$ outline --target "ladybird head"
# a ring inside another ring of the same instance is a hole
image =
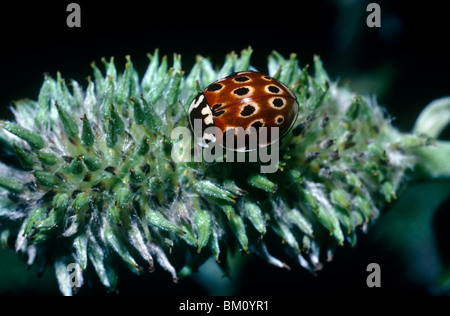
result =
[[[198,141],[198,144],[203,147],[207,147],[210,142],[216,142],[215,135],[208,131],[214,127],[214,122],[213,115],[212,111],[202,90],[197,95],[193,100],[189,108],[188,113],[190,125],[195,137]]]

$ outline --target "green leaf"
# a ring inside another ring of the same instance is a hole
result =
[[[68,194],[64,193],[59,193],[54,196],[53,201],[52,203],[54,208],[60,210],[65,210],[67,207],[68,206],[69,198]]]
[[[318,220],[330,233],[330,235],[334,236],[340,245],[342,245],[344,238],[342,230],[340,226],[339,220],[335,211],[332,207],[330,207],[319,205]]]
[[[141,168],[130,168],[130,181],[131,183],[138,184],[145,180],[146,176],[145,175],[140,169]]]
[[[435,100],[425,107],[419,116],[416,121],[413,129],[413,133],[418,134],[422,134],[422,133],[434,138],[437,138],[442,131],[450,122],[450,97],[446,97]]]
[[[210,237],[211,233],[211,218],[208,212],[206,211],[201,210],[197,210],[194,214],[194,225],[196,229],[198,241],[198,253],[200,253],[201,249],[206,246]]]
[[[83,156],[81,155],[79,156],[78,156],[71,162],[69,167],[72,174],[77,175],[81,174],[82,173],[84,169],[83,164]]]
[[[382,184],[380,191],[384,196],[387,202],[391,202],[393,200],[391,199],[396,199],[396,193],[393,184],[390,182],[388,181]]]
[[[96,272],[102,284],[108,289],[112,290],[116,288],[118,276],[116,271],[114,269],[107,260],[105,263],[105,253],[102,246],[101,246],[93,239],[89,237],[88,250],[88,256],[93,265]]]
[[[330,192],[330,198],[332,203],[343,209],[347,209],[348,210],[350,206],[348,200],[347,202],[346,194],[343,190],[337,189],[335,189]]]
[[[109,115],[112,121],[115,131],[116,134],[120,135],[123,133],[125,129],[125,125],[118,112],[117,111],[116,107],[112,104],[110,106],[110,110]]]
[[[241,51],[241,56],[236,60],[235,65],[235,70],[236,72],[249,70],[248,69],[250,64],[250,59],[253,52],[253,48],[249,47],[248,48]]]
[[[69,138],[77,138],[78,136],[78,132],[79,132],[77,123],[75,121],[70,114],[65,111],[61,106],[60,107],[56,101],[55,102],[55,106],[58,112],[59,116],[59,117],[63,125],[64,129],[66,133]]]
[[[231,220],[232,217],[236,215],[235,214],[234,207],[231,205],[225,204],[221,206],[221,207],[223,211],[227,217],[228,220]]]
[[[82,140],[82,144],[87,147],[92,147],[95,141],[95,136],[90,123],[88,119],[87,118],[86,113],[82,119],[81,119],[83,123],[82,128],[82,134],[81,138]]]
[[[415,167],[417,172],[415,176],[421,176],[427,178],[450,178],[450,165],[449,161],[450,153],[450,142],[446,141],[437,141],[435,146],[420,147],[413,150],[419,158]]]
[[[47,212],[46,208],[42,207],[38,207],[33,210],[26,221],[25,227],[24,234],[29,236],[33,231],[35,224],[45,219],[46,217]]]
[[[125,57],[127,61],[125,65],[125,69],[123,74],[119,79],[119,83],[116,94],[116,100],[119,106],[121,106],[129,99],[134,76],[135,71],[134,69],[129,55],[125,56]]]
[[[13,148],[14,152],[18,159],[21,165],[26,169],[31,169],[34,165],[35,164],[34,157],[32,154],[16,144],[13,144]]]
[[[0,128],[2,128],[6,130],[24,140],[34,149],[41,149],[45,147],[45,143],[43,138],[39,135],[33,132],[14,123],[6,121],[1,121],[0,119]]]
[[[117,203],[120,208],[126,208],[131,198],[131,193],[129,189],[125,187],[120,187],[116,192],[116,197]]]
[[[61,260],[56,260],[54,263],[54,267],[56,278],[58,282],[60,292],[65,296],[72,296],[73,292],[73,289],[69,282],[70,278],[70,275],[68,269],[67,270],[68,265],[65,261],[60,259]]]
[[[295,225],[304,233],[309,236],[313,236],[313,230],[312,225],[298,210],[294,209],[288,211],[287,215],[289,222]]]
[[[213,197],[219,199],[233,203],[235,203],[235,199],[236,197],[228,191],[220,187],[212,182],[208,180],[203,180],[195,183],[194,186],[197,192],[202,195],[207,196]]]
[[[226,55],[225,61],[222,67],[218,73],[217,74],[217,78],[222,78],[228,75],[233,72],[234,66],[236,62],[237,56],[234,52],[230,52],[232,53]]]
[[[159,50],[155,49],[153,56],[149,54],[147,55],[150,60],[149,66],[148,67],[142,79],[141,85],[143,89],[144,93],[146,93],[147,94],[150,90],[154,81],[154,79],[159,62]]]
[[[266,176],[258,174],[259,175],[254,175],[249,177],[248,182],[251,186],[258,188],[269,193],[274,193],[277,191],[278,185],[273,182],[269,180]]]
[[[144,136],[141,141],[140,143],[137,151],[138,155],[144,156],[145,155],[149,152],[150,148],[150,140],[148,136]]]
[[[195,235],[193,229],[186,223],[181,223],[179,226],[185,233],[182,237],[187,243],[188,244],[195,247],[198,247],[198,239]]]
[[[52,153],[48,152],[41,151],[37,151],[36,154],[37,157],[44,165],[49,166],[53,166],[62,161],[61,160],[57,155],[56,155]]]
[[[229,223],[230,223],[231,228],[235,235],[238,240],[239,243],[244,251],[247,252],[248,250],[248,238],[246,233],[245,226],[243,220],[240,216],[236,215],[235,215],[233,216],[232,216]]]
[[[85,192],[83,192],[78,194],[77,195],[72,203],[72,207],[77,211],[79,211],[88,206],[89,206],[90,198],[89,194]]]
[[[142,95],[141,96],[142,103],[143,105],[143,109],[145,120],[145,125],[151,132],[155,133],[159,132],[162,125],[162,121],[160,116],[156,113],[154,107],[152,106],[146,101]]]
[[[328,81],[329,83],[330,79],[327,72],[326,71],[323,66],[323,64],[319,56],[317,55],[313,55],[314,65],[315,77],[318,82],[323,84]]]
[[[178,70],[173,72],[173,74],[166,90],[167,92],[166,96],[167,104],[171,105],[175,104],[178,100],[179,89],[182,77],[185,73],[182,71]]]
[[[52,186],[61,182],[61,180],[56,177],[51,173],[43,171],[34,171],[33,174],[36,180],[40,185],[47,186]]]
[[[266,224],[261,210],[259,206],[254,203],[248,202],[246,202],[244,206],[244,212],[245,216],[249,219],[258,232],[263,236],[266,232]]]
[[[174,233],[180,235],[184,235],[184,232],[178,226],[166,219],[164,217],[162,214],[156,211],[152,211],[148,207],[145,214],[147,222],[150,225],[166,231]]]
[[[107,215],[110,222],[118,225],[122,225],[123,223],[121,217],[121,213],[120,208],[115,205],[116,204],[112,204],[108,207],[107,211]]]
[[[103,225],[105,238],[109,245],[122,259],[128,266],[133,273],[138,274],[140,273],[142,269],[137,263],[133,257],[127,249],[125,245],[118,236],[117,231],[116,233],[114,229],[107,220],[104,220]]]
[[[75,250],[76,255],[82,271],[86,270],[88,261],[87,262],[88,243],[88,239],[86,234],[82,233],[75,237],[73,243]]]
[[[350,105],[347,109],[345,114],[348,119],[353,120],[360,118],[367,121],[371,119],[372,115],[372,111],[370,107],[368,105],[364,98],[359,95],[356,95],[354,99]]]
[[[282,239],[284,241],[298,253],[300,253],[300,248],[298,243],[295,237],[292,232],[291,232],[287,226],[281,223],[277,223],[279,224],[273,225],[273,227],[276,232]]]
[[[35,228],[40,230],[47,231],[57,227],[58,224],[62,218],[63,214],[63,212],[59,209],[53,209],[51,210],[50,210],[47,217],[41,221],[37,222],[35,222]],[[43,237],[47,238],[47,235],[43,236]]]
[[[106,76],[111,78],[115,81],[117,78],[117,71],[114,62],[114,57],[111,57],[109,62],[107,62],[106,58],[103,57],[101,60],[105,67],[106,71]]]
[[[83,154],[82,156],[82,160],[83,162],[89,170],[93,172],[99,170],[102,166],[102,162],[99,157],[97,157],[93,155],[87,154]]]
[[[140,102],[132,97],[130,97],[129,101],[133,102],[134,116],[134,123],[138,125],[142,125],[144,123],[145,119],[145,114],[141,106]]]

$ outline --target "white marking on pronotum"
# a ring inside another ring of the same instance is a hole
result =
[[[190,109],[189,107],[189,112],[193,110],[191,109],[197,108],[202,102],[204,98],[204,96],[205,95],[201,94],[200,95],[197,100],[197,101],[194,100],[191,104]]]
[[[208,140],[214,143],[215,141],[216,143],[216,136],[215,138],[214,134],[205,132],[203,135],[203,139],[206,140]]]
[[[207,125],[213,125],[213,120],[212,113],[209,107],[207,106],[206,106],[201,110],[201,114],[207,116],[204,119],[204,123]]]

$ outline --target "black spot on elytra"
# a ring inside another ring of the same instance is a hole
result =
[[[220,109],[222,105],[221,103],[217,103],[219,104],[214,104],[211,110],[214,117],[218,117],[225,113],[225,110],[222,110]]]
[[[281,90],[277,87],[273,85],[269,85],[267,89],[272,93],[279,93],[280,91]]]
[[[218,91],[222,89],[223,85],[218,83],[214,83],[212,84],[207,87],[207,91],[212,92]]]
[[[279,116],[281,117],[278,117],[277,121],[280,125],[284,120],[283,117]]]
[[[257,121],[253,123],[252,122],[251,127],[253,127],[257,130],[259,130],[259,128],[263,127],[263,123],[261,121]]]
[[[234,77],[234,81],[239,82],[246,82],[250,80],[250,78],[246,76],[239,76],[235,78]]]
[[[263,76],[263,80],[264,79],[269,81],[273,79],[272,78],[268,76]]]
[[[284,106],[284,100],[280,98],[277,98],[273,99],[272,103],[274,106],[279,108]]]
[[[240,87],[242,88],[238,88],[233,91],[233,93],[239,96],[243,96],[249,93],[249,88],[245,87]]]
[[[220,109],[219,108],[223,105],[220,103],[216,103],[218,104],[214,104],[212,107],[212,111],[216,111]]]
[[[255,111],[255,107],[249,104],[247,104],[241,112],[240,115],[243,116],[251,116]]]

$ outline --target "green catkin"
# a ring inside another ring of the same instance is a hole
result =
[[[373,100],[353,93],[331,81],[319,57],[314,55],[314,75],[309,74],[309,66],[300,68],[296,53],[287,58],[276,52],[269,56],[267,74],[280,80],[296,93],[301,110],[291,132],[281,141],[277,171],[271,174],[260,173],[260,162],[215,162],[173,161],[171,154],[178,141],[170,139],[173,127],[189,127],[186,115],[187,106],[202,87],[232,72],[251,70],[251,47],[239,54],[227,54],[223,67],[217,67],[208,59],[198,56],[191,70],[182,69],[181,56],[175,54],[172,64],[156,50],[149,56],[149,65],[141,79],[128,55],[123,73],[117,71],[114,58],[101,60],[105,72],[92,63],[93,76],[88,78],[86,90],[73,79],[68,87],[58,72],[56,79],[46,75],[36,101],[25,99],[15,103],[15,122],[0,121],[0,140],[3,150],[17,158],[21,165],[15,167],[0,164],[0,234],[3,247],[16,237],[16,251],[27,254],[29,247],[36,247],[39,261],[53,263],[62,294],[71,295],[73,290],[66,283],[68,261],[78,263],[83,271],[92,266],[102,284],[110,290],[116,289],[118,276],[113,260],[122,260],[131,271],[138,274],[155,268],[156,262],[177,281],[177,271],[169,259],[175,256],[186,265],[178,270],[180,276],[187,276],[211,256],[227,271],[227,255],[235,249],[258,254],[269,263],[286,268],[286,264],[271,255],[266,240],[277,239],[287,255],[283,260],[292,260],[311,270],[318,269],[318,251],[329,255],[336,247],[348,243],[354,246],[359,228],[374,222],[382,207],[396,198],[399,186],[406,172],[413,169],[416,152],[434,144],[433,139],[419,134],[400,134]]]

